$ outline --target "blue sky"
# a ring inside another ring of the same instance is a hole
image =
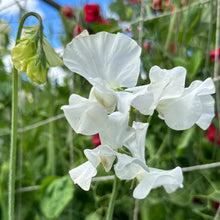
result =
[[[62,24],[58,13],[57,10],[47,4],[46,3],[39,0],[35,0],[36,5],[30,5],[28,10],[32,10],[42,14],[44,26],[44,31],[47,36],[50,43],[56,48],[60,47],[61,45],[59,41],[60,36],[63,33]],[[0,14],[1,18],[3,18],[8,21],[12,29],[12,37],[15,38],[17,32],[19,17],[19,15],[15,13],[12,13],[16,11],[12,8],[12,7],[16,4],[11,2],[16,0],[1,0],[0,3]],[[64,6],[67,5],[73,7],[83,8],[83,6],[87,3],[96,3],[100,4],[102,11],[103,15],[105,16],[107,12],[109,3],[113,1],[114,0],[54,0],[59,4]],[[32,25],[34,21],[36,23],[38,22],[33,18],[29,18],[27,22],[27,25]],[[6,13],[2,13],[2,8],[7,8],[12,11]],[[35,2],[32,0],[27,0],[31,2]],[[18,1],[21,2],[23,1]]]

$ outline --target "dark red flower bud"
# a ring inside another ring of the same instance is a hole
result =
[[[99,134],[94,134],[96,135],[93,135],[91,142],[92,140],[92,142],[96,147],[100,145],[101,143],[99,136]]]
[[[158,11],[162,12],[163,11],[162,0],[153,0],[152,3],[152,8],[154,11]]]
[[[213,201],[213,208],[217,210],[219,206],[219,203],[215,201]]]
[[[208,129],[206,135],[207,139],[211,142],[216,142],[219,147],[220,145],[220,134],[216,128],[213,124],[211,124]]]
[[[67,18],[69,19],[70,18],[73,16],[73,9],[69,6],[63,6],[61,9],[62,14]]]

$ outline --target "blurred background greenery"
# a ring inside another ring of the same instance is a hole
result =
[[[91,87],[87,81],[80,76],[70,72],[65,67],[49,70],[48,82],[42,86],[38,86],[30,82],[24,73],[20,73],[19,82],[19,121],[18,146],[16,170],[16,220],[40,220],[53,219],[100,220],[105,218],[107,208],[112,188],[112,181],[97,181],[93,183],[90,192],[85,192],[72,182],[68,174],[69,169],[77,166],[86,160],[83,154],[83,149],[96,147],[91,137],[75,134],[63,116],[60,107],[68,103],[68,97],[74,92],[87,98]],[[186,87],[195,79],[203,80],[208,77],[214,77],[216,30],[217,12],[217,0],[128,0],[115,0],[108,5],[108,15],[103,13],[100,7],[93,5],[93,14],[89,16],[89,12],[83,7],[60,6],[56,8],[53,1],[46,1],[50,7],[58,9],[63,25],[63,33],[60,41],[64,47],[69,41],[85,28],[91,33],[106,31],[113,33],[122,32],[136,40],[142,48],[141,62],[141,72],[138,85],[149,83],[148,74],[150,68],[154,65],[169,69],[179,65],[184,66],[187,70]],[[132,197],[132,183],[128,181],[120,181],[120,188],[114,215],[115,220],[127,219],[156,220],[187,220],[214,219],[220,202],[220,167],[210,169],[200,170],[184,173],[184,188],[178,190],[172,194],[168,194],[161,188],[152,191],[146,199],[138,201]],[[146,140],[146,158],[148,165],[162,169],[171,169],[176,166],[185,167],[216,162],[220,160],[220,138],[218,118],[216,109],[216,115],[210,128],[206,132],[195,126],[183,132],[171,130],[154,113],[148,132]],[[10,27],[1,19],[0,28],[0,190],[0,219],[7,220],[7,206],[11,108],[11,71],[7,62],[10,52]],[[147,122],[145,117],[136,112],[135,116],[138,120]],[[107,175],[102,168],[98,167],[99,176]],[[21,10],[21,15],[26,11]],[[58,52],[63,53],[61,48]]]

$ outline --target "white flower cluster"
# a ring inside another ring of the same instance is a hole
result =
[[[211,96],[215,91],[214,83],[210,77],[204,81],[195,81],[187,88],[185,88],[185,82],[186,70],[182,67],[176,67],[170,70],[161,69],[157,66],[153,66],[150,70],[149,77],[152,83],[142,86],[136,86],[140,68],[140,59],[141,49],[136,42],[127,36],[121,33],[113,34],[102,32],[90,36],[86,30],[70,42],[67,46],[64,53],[64,63],[70,70],[79,74],[89,81],[93,85],[88,99],[82,97],[76,94],[71,95],[69,101],[69,105],[62,106],[66,118],[75,132],[86,135],[92,135],[99,133],[101,145],[94,149],[86,149],[84,153],[88,161],[69,171],[70,175],[75,184],[78,184],[83,190],[89,190],[92,178],[97,174],[97,167],[101,162],[107,172],[111,169],[114,164],[114,170],[117,177],[124,180],[130,180],[137,177],[138,183],[133,193],[134,198],[141,199],[146,197],[152,188],[163,186],[168,193],[174,192],[177,188],[182,186],[183,178],[181,167],[166,171],[148,167],[145,161],[145,140],[148,124],[134,121],[132,127],[128,126],[130,106],[132,106],[145,115],[152,115],[156,109],[161,117],[169,127],[176,130],[182,130],[187,129],[194,125],[195,123],[203,129],[207,129],[211,122],[214,116],[214,100]],[[130,153],[129,155],[120,153],[119,149],[124,146]],[[117,157],[117,162],[113,163]]]

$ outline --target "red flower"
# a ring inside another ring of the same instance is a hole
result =
[[[100,8],[99,4],[86,4],[84,8],[85,14],[86,14],[85,21],[88,22],[94,22],[103,23],[104,19],[100,16]]]
[[[152,2],[152,6],[153,10],[163,12],[162,0],[153,0]]]
[[[216,209],[217,210],[219,206],[219,203],[215,201],[213,201],[213,205],[212,203],[214,209]]]
[[[77,25],[77,27],[76,25],[73,31],[73,38],[80,34],[83,30],[81,26]]]
[[[217,50],[212,50],[210,53],[210,57],[212,58],[211,61],[214,62],[215,62],[215,58],[217,51],[218,53],[218,57],[220,60],[220,48]]]
[[[61,9],[62,14],[67,18],[69,19],[70,18],[73,16],[73,9],[69,6],[63,6]]]
[[[216,127],[212,124],[211,124],[208,129],[206,135],[207,139],[212,142],[216,142],[219,147],[220,145],[220,133],[217,131]]]
[[[151,49],[151,43],[149,42],[145,42],[144,44],[144,48],[147,49],[145,50],[149,52]]]
[[[166,0],[165,5],[165,6],[169,6],[170,2],[170,0]]]
[[[175,50],[175,44],[171,43],[169,46],[169,49],[172,54],[174,54]]]
[[[170,7],[170,12],[174,12],[173,11],[175,7],[176,6],[172,5]]]
[[[94,134],[96,135],[93,135],[91,142],[92,140],[92,142],[96,147],[100,145],[101,143],[99,136],[99,134]]]

